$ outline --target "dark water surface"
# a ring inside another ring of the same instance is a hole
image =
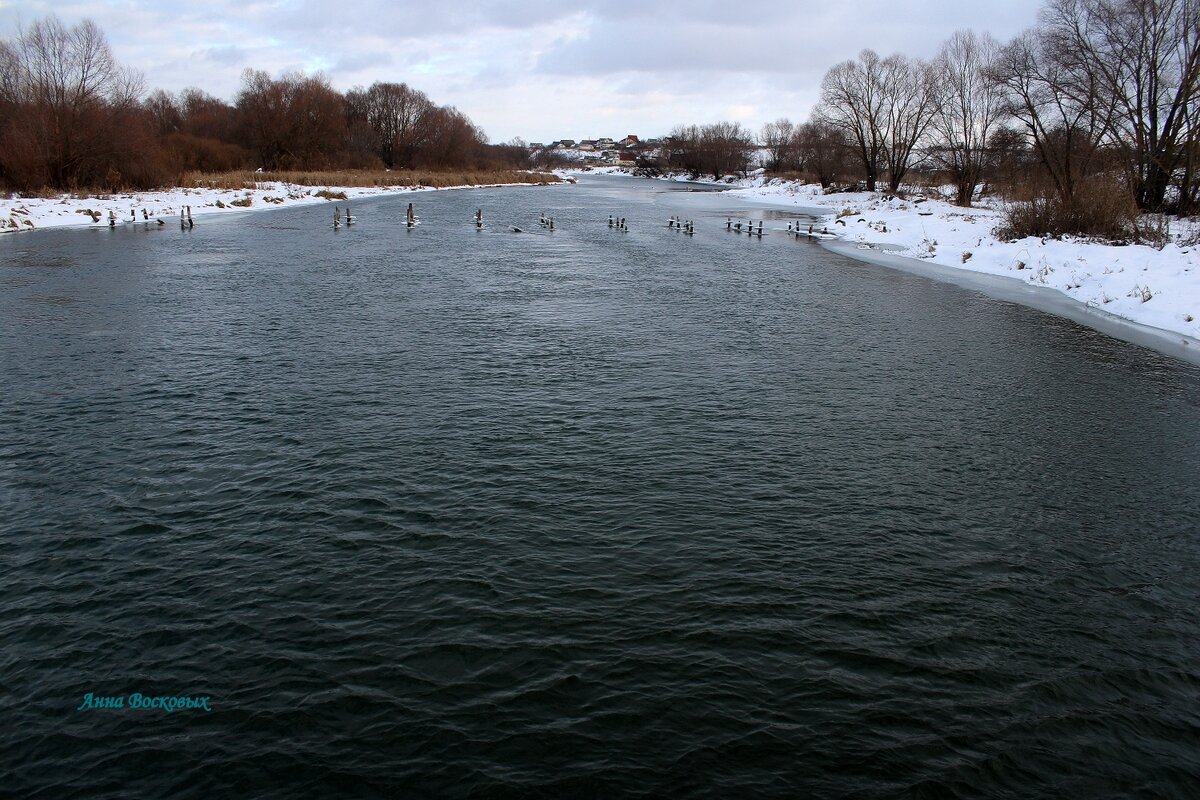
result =
[[[602,178],[571,187],[442,192],[357,203],[358,226],[334,233],[328,205],[198,221],[195,230],[78,230],[0,237],[0,796],[16,798],[421,797],[1198,797],[1200,782],[1200,369],[1045,315],[945,284],[848,260],[778,234],[754,241],[719,229],[733,200]],[[77,709],[86,694],[208,697],[213,710]],[[664,227],[671,213],[698,220],[692,240]],[[396,225],[411,198],[424,224],[410,232]],[[477,206],[496,227],[476,233],[469,219]],[[630,233],[609,230],[608,213],[626,215]],[[558,218],[553,235],[535,224],[542,209]]]

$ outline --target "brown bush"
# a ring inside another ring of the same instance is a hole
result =
[[[1118,244],[1144,241],[1155,238],[1139,224],[1139,213],[1133,197],[1127,186],[1118,181],[1093,177],[1077,188],[1071,201],[1066,203],[1059,195],[1043,190],[1031,193],[1028,197],[1011,202],[1005,210],[1002,223],[995,232],[1000,239],[1014,240],[1032,236],[1037,237],[1060,238],[1067,236],[1080,236]]]
[[[244,168],[251,163],[252,157],[248,150],[237,145],[210,138],[181,133],[173,133],[163,137],[163,146],[177,172],[226,172]]]

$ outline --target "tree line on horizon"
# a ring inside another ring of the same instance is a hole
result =
[[[764,126],[757,136],[736,122],[680,126],[671,131],[671,145],[643,165],[718,176],[748,170],[758,149],[764,150],[768,172],[800,173],[828,188],[840,182],[873,191],[883,182],[894,193],[914,178],[953,185],[957,204],[969,207],[982,191],[1009,198],[1008,231],[1012,236],[1081,233],[1131,240],[1140,238],[1138,211],[1194,216],[1200,209],[1200,0],[1048,0],[1039,13],[1039,24],[1003,45],[987,34],[961,30],[944,43],[935,58],[927,62],[897,53],[883,58],[871,49],[828,70],[821,84],[821,98],[808,121],[797,125],[784,118]]]
[[[52,15],[37,21],[11,39],[0,41],[0,186],[17,190],[148,189],[180,184],[188,172],[360,169],[481,170],[523,168],[529,163],[525,148],[489,144],[483,131],[457,108],[435,104],[425,93],[404,83],[381,82],[339,93],[322,74],[287,73],[275,78],[260,70],[245,69],[239,94],[229,103],[194,87],[173,95],[160,89],[147,93],[142,75],[116,62],[102,29],[89,19],[68,27]]]

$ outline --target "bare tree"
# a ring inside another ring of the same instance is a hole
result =
[[[793,149],[801,169],[811,172],[815,176],[822,187],[826,189],[845,174],[847,165],[847,156],[850,151],[842,129],[824,120],[814,119],[797,127],[793,137]]]
[[[1062,52],[1053,37],[1043,32],[1027,31],[1002,48],[989,73],[1004,93],[1004,109],[1024,127],[1063,207],[1071,208],[1081,178],[1095,170],[1100,154],[1099,146],[1109,129],[1112,118],[1111,107],[1105,104],[1095,80],[1073,55]]]
[[[374,83],[368,90],[355,89],[346,96],[351,111],[352,123],[361,122],[372,150],[389,167],[412,167],[427,134],[431,116],[438,108],[425,94],[402,83],[385,83]]]
[[[914,154],[932,122],[936,99],[934,84],[928,64],[896,54],[881,61],[884,139],[883,155],[888,168],[890,191],[897,192],[914,160]]]
[[[327,79],[321,75],[307,76],[300,73],[289,73],[276,80],[264,72],[247,69],[243,74],[243,87],[238,96],[237,107],[247,144],[258,152],[262,166],[269,169],[286,168],[324,168],[336,162],[346,144],[345,111],[343,98],[331,88]]]
[[[986,162],[989,142],[1003,119],[1003,95],[987,70],[998,55],[1000,44],[987,33],[978,35],[968,29],[955,33],[942,47],[933,64],[933,73],[936,77],[937,100],[932,118],[932,130],[937,139],[932,148],[935,160],[950,174],[956,185],[956,200],[959,206],[970,207],[977,186],[981,182]]]
[[[701,142],[708,159],[707,170],[716,178],[737,172],[745,173],[749,167],[755,145],[753,135],[736,122],[723,121],[701,127]]]
[[[55,186],[70,187],[88,179],[118,144],[110,138],[115,130],[108,123],[113,115],[135,110],[142,88],[141,75],[116,63],[102,30],[91,19],[67,28],[54,15],[35,22],[2,48],[3,74],[0,85],[4,101],[22,112],[8,119],[2,135],[11,148],[28,154],[34,152],[45,170],[45,180]]]
[[[424,120],[422,135],[425,141],[417,155],[416,165],[421,167],[443,169],[455,166],[466,166],[478,161],[486,135],[464,114],[452,106],[444,106],[433,110]]]
[[[864,172],[868,191],[875,191],[886,145],[884,123],[886,103],[882,60],[873,50],[864,49],[856,60],[849,60],[835,66],[826,73],[822,82],[821,100],[816,117],[842,130],[854,148]]]
[[[1183,152],[1178,186],[1180,194],[1178,212],[1181,216],[1190,216],[1200,211],[1200,135],[1200,103],[1193,103],[1188,113],[1189,134],[1182,148]]]
[[[151,93],[142,105],[154,120],[158,135],[165,136],[181,130],[183,118],[175,99],[161,88]]]
[[[708,173],[715,179],[733,173],[747,170],[754,147],[753,136],[740,123],[724,121],[702,126],[677,126],[670,135],[670,165],[688,170],[694,178]]]
[[[796,168],[793,146],[795,127],[791,121],[786,118],[781,118],[775,121],[765,124],[761,130],[759,139],[761,144],[768,152],[768,160],[766,167],[768,171],[779,172]]]
[[[1136,201],[1141,208],[1161,211],[1173,171],[1180,166],[1189,136],[1194,136],[1188,114],[1200,88],[1200,0],[1050,0],[1042,15],[1047,37],[1060,58],[1068,59],[1074,77],[1083,86],[1071,90],[1096,89],[1098,104],[1113,111],[1110,132],[1114,144],[1129,154],[1129,168]]]

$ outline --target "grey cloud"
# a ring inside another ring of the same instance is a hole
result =
[[[391,67],[395,62],[394,56],[386,52],[366,50],[357,52],[346,53],[341,56],[329,70],[333,73],[351,72],[355,73],[370,70]]]
[[[198,60],[223,64],[234,63],[244,63],[249,57],[248,51],[241,47],[234,45],[220,45],[194,52],[193,57]]]
[[[869,0],[803,8],[795,4],[770,3],[736,6],[727,3],[707,2],[687,5],[686,10],[665,15],[654,3],[613,14],[596,13],[586,36],[560,44],[542,55],[535,68],[542,73],[561,76],[606,75],[623,72],[660,73],[787,73],[806,79],[823,74],[828,67],[868,47],[887,53],[896,51],[927,57],[958,27],[988,29],[1002,39],[1033,22],[1037,0],[1023,0],[988,10],[945,0],[928,0],[899,4]]]

